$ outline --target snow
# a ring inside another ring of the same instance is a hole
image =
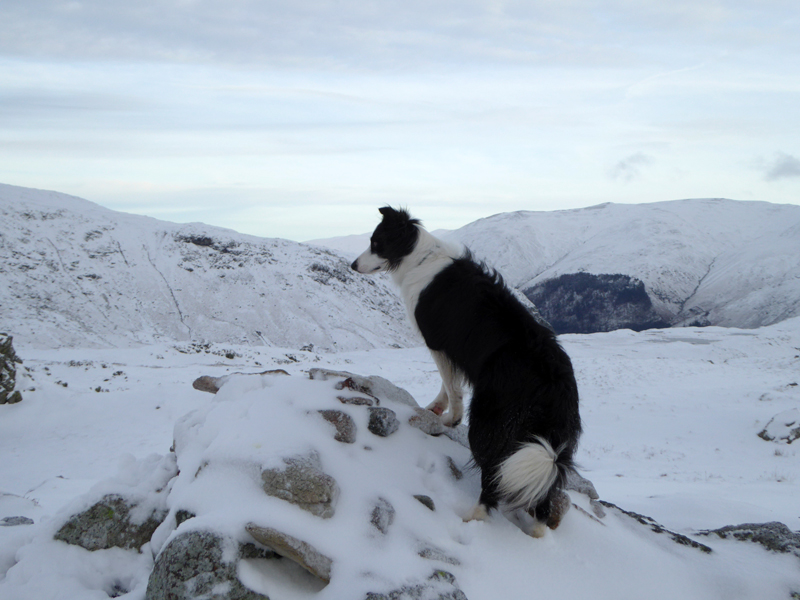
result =
[[[327,250],[285,240],[260,238],[197,223],[180,225],[113,211],[69,195],[0,184],[0,303],[3,307],[3,328],[39,347],[119,347],[173,340],[195,343],[216,342],[298,348],[311,345],[328,350],[351,350],[385,346],[413,346],[419,341],[405,320],[397,317],[404,311],[386,278],[367,278],[354,273],[342,257]]]
[[[477,498],[479,483],[472,470],[460,482],[444,476],[444,454],[464,465],[468,452],[445,438],[430,438],[408,427],[370,444],[372,451],[332,441],[329,424],[306,414],[336,402],[330,382],[309,380],[304,372],[319,367],[384,377],[408,390],[423,406],[439,391],[435,365],[424,347],[329,353],[288,348],[215,345],[190,354],[180,342],[107,349],[39,349],[16,337],[24,400],[19,404],[0,407],[0,517],[25,515],[36,524],[0,528],[0,598],[106,598],[116,590],[131,590],[122,598],[142,599],[154,554],[175,532],[161,527],[143,553],[119,550],[89,552],[51,539],[62,520],[109,490],[124,488],[140,493],[160,486],[175,467],[168,451],[173,442],[181,446],[182,473],[209,465],[197,479],[175,480],[168,502],[197,508],[204,515],[183,524],[236,532],[247,521],[266,518],[338,559],[331,584],[323,588],[300,569],[277,572],[269,561],[252,559],[240,564],[240,578],[254,588],[284,599],[363,597],[367,590],[385,591],[428,573],[437,564],[415,556],[421,539],[460,561],[460,565],[444,565],[470,600],[537,596],[611,598],[786,598],[800,587],[797,557],[770,553],[756,545],[695,535],[696,531],[745,522],[781,521],[800,530],[800,464],[796,445],[764,441],[757,435],[774,416],[799,407],[800,396],[800,318],[756,330],[699,328],[561,336],[577,370],[585,430],[577,460],[603,499],[656,520],[713,548],[711,556],[672,542],[611,509],[602,524],[573,509],[558,529],[535,541],[500,513],[482,523],[461,521]],[[253,482],[254,465],[270,465],[280,456],[305,452],[320,449],[326,471],[339,481],[343,494],[334,517],[324,521],[260,492]],[[368,535],[369,513],[376,488],[403,514],[413,509],[413,494],[425,493],[435,499],[437,512],[417,511],[418,519],[398,522],[385,538]],[[190,383],[200,375],[231,376],[216,396],[194,390]],[[292,376],[234,376],[283,368]],[[361,475],[371,464],[384,472],[368,481]],[[587,498],[572,492],[573,501],[590,511]]]

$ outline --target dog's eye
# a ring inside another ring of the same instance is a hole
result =
[[[374,254],[378,252],[378,245],[374,239],[371,239],[370,244],[370,251]]]

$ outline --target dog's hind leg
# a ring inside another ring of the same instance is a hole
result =
[[[442,379],[442,386],[438,395],[427,408],[436,414],[442,416],[442,421],[445,425],[454,427],[460,423],[463,417],[463,392],[462,375],[443,353],[435,351],[430,351]]]
[[[464,520],[466,522],[476,520],[484,521],[488,518],[490,510],[497,508],[499,499],[495,476],[491,475],[487,469],[482,468],[481,477],[481,484],[482,488],[478,503],[474,507],[471,512]]]

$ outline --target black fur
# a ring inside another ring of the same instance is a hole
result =
[[[562,487],[566,471],[573,468],[573,457],[581,430],[577,387],[570,359],[558,343],[553,332],[539,324],[507,288],[499,275],[478,263],[468,253],[439,272],[421,293],[413,315],[429,349],[443,353],[464,375],[474,390],[469,409],[469,441],[475,462],[481,468],[482,486],[480,502],[490,509],[496,508],[499,502],[514,500],[500,497],[496,480],[500,464],[523,444],[534,441],[535,435],[546,439],[558,453],[559,479],[543,500],[529,511],[540,521],[548,521],[551,500],[555,492]]]
[[[370,246],[372,252],[383,258],[387,259],[389,263],[388,271],[396,270],[404,257],[411,253],[416,243],[418,235],[417,225],[422,225],[420,220],[411,218],[407,210],[401,209],[397,210],[388,206],[378,209],[383,216],[382,222],[377,226],[371,237]]]

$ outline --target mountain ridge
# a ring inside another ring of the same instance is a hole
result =
[[[452,237],[470,247],[474,253],[497,267],[511,285],[525,291],[562,275],[586,272],[596,275],[621,274],[643,281],[657,314],[671,325],[708,324],[750,328],[772,324],[800,313],[800,206],[720,199],[692,199],[633,205],[607,203],[588,208],[564,211],[503,213],[477,221],[453,232]]]
[[[333,252],[286,240],[256,237],[202,224],[174,224],[147,217],[115,212],[85,200],[58,193],[0,185],[0,275],[5,283],[0,290],[4,327],[19,343],[42,347],[76,346],[115,347],[165,340],[184,342],[221,342],[332,350],[415,345],[419,342],[407,322],[397,318],[404,310],[386,278],[365,278],[353,273],[344,259]]]

